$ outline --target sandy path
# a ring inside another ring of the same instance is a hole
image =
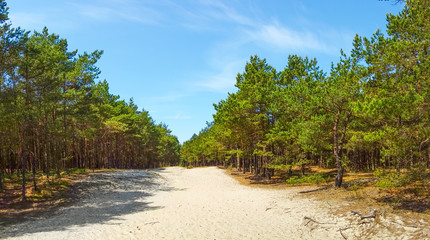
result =
[[[378,228],[375,232],[376,223],[372,222],[361,224],[360,219],[350,214],[335,216],[330,211],[330,207],[325,203],[298,197],[295,189],[273,190],[253,188],[240,185],[237,181],[226,175],[224,171],[213,167],[208,168],[186,169],[175,167],[156,171],[122,171],[92,175],[76,187],[81,198],[71,206],[60,209],[48,218],[42,218],[9,227],[0,231],[0,238],[13,239],[179,239],[344,239],[344,236],[351,239],[371,237],[373,239],[410,239],[420,228],[403,229]],[[394,237],[398,231],[403,231],[404,235]],[[304,219],[305,216],[310,217],[318,223]]]

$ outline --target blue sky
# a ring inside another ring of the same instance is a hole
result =
[[[385,31],[387,13],[397,13],[403,8],[403,4],[395,5],[391,2],[374,0],[269,0],[265,1],[235,0],[37,0],[7,0],[12,24],[28,30],[40,31],[46,25],[51,33],[55,33],[68,40],[70,50],[78,49],[81,53],[85,51],[89,52],[100,49],[105,51],[98,65],[102,72],[100,79],[106,79],[110,85],[110,91],[127,100],[132,97],[140,109],[145,108],[157,122],[165,122],[182,143],[206,126],[206,121],[211,121],[214,110],[212,104],[227,97],[227,93],[237,91],[234,86],[237,73],[242,72],[250,56],[257,54],[278,70],[282,70],[286,66],[288,54],[297,54],[317,59],[321,67],[328,73],[331,63],[339,59],[339,49],[350,50],[353,37],[357,33],[362,36],[371,36],[378,28]]]

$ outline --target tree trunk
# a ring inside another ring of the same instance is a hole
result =
[[[343,168],[340,154],[341,154],[339,146],[338,132],[339,116],[340,115],[336,116],[336,117],[333,129],[333,150],[336,163],[337,170],[337,174],[335,180],[335,187],[341,187],[343,178]]]
[[[36,157],[38,157],[38,152],[39,152],[38,148],[39,142],[38,135],[36,131],[35,129],[34,134],[34,150],[32,160],[32,166],[33,182],[33,186],[35,191],[39,190],[37,188],[36,172],[37,168],[36,163]]]
[[[270,172],[268,166],[268,160],[266,155],[265,155],[261,158],[263,158],[264,169],[265,177],[266,179],[270,180],[271,178]],[[265,150],[264,148],[264,152],[265,154]]]
[[[23,134],[21,130],[20,137],[20,144],[19,148],[21,160],[22,174],[22,201],[26,201],[26,164],[26,160],[23,145]]]
[[[237,159],[237,171],[240,171],[240,157],[238,152],[236,153],[237,155],[236,154]]]
[[[348,124],[349,124],[352,113],[351,111],[348,112],[343,122],[343,124],[340,137],[338,135],[339,130],[338,128],[339,124],[342,105],[341,105],[338,111],[333,129],[334,150],[334,154],[336,162],[337,170],[337,175],[335,181],[335,186],[339,188],[342,184],[344,169],[342,162],[343,147],[344,145],[346,132]]]

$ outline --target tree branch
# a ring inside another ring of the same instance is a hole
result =
[[[360,216],[361,220],[369,218],[376,218],[376,209],[373,209],[371,213],[365,216],[364,215],[357,211],[351,211],[352,213],[357,215]]]
[[[323,106],[319,106],[328,112],[335,114],[337,114],[335,112],[328,108]]]

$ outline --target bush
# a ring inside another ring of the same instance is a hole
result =
[[[385,169],[377,168],[379,169],[375,170],[374,175],[379,178],[379,179],[376,184],[377,187],[382,188],[390,188],[401,187],[405,186],[413,180],[410,174],[406,174],[399,172],[394,172],[383,170]]]
[[[69,168],[71,169],[66,169],[65,173],[68,174],[81,173],[85,173],[86,171],[86,169],[82,168]],[[62,175],[64,175],[64,172],[62,172]]]
[[[291,184],[293,185],[307,183],[316,184],[326,182],[329,180],[330,176],[326,173],[318,173],[314,174],[301,176],[293,176],[286,180],[287,184]]]
[[[416,165],[410,169],[410,173],[411,181],[425,181],[428,177],[428,175],[426,169],[426,165],[424,164],[418,164]]]

